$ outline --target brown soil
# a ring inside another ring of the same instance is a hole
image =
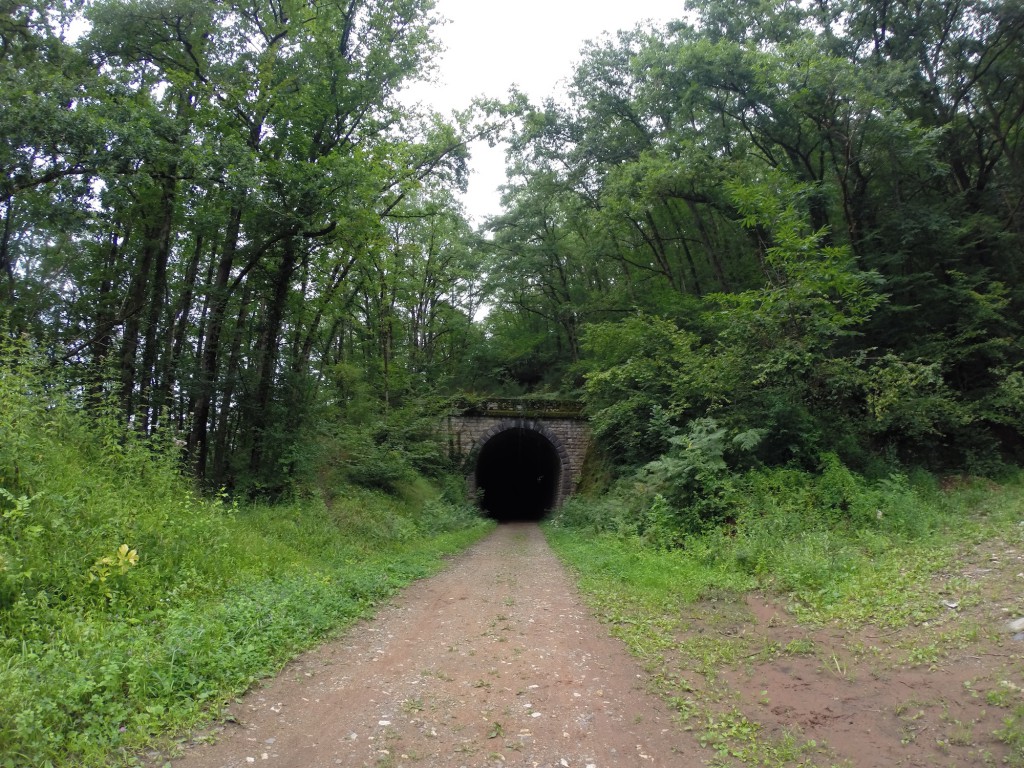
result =
[[[995,540],[962,552],[956,571],[934,575],[934,596],[942,611],[938,617],[898,630],[830,627],[810,628],[795,621],[782,597],[765,595],[723,596],[688,607],[675,638],[681,648],[711,634],[742,649],[741,660],[703,670],[684,654],[663,654],[647,671],[658,676],[663,691],[710,702],[709,710],[720,717],[736,710],[757,726],[761,737],[815,744],[791,764],[824,766],[928,768],[966,768],[970,766],[1024,766],[1024,757],[995,736],[1009,715],[1024,703],[1024,634],[1009,629],[1009,620],[1024,615],[1024,552]]]
[[[690,737],[673,726],[673,718],[657,697],[645,692],[641,667],[588,611],[536,525],[504,525],[434,578],[414,584],[372,621],[356,627],[344,638],[300,657],[274,680],[248,694],[230,713],[235,722],[224,727],[212,745],[197,744],[172,764],[178,768],[204,768],[258,765],[294,768],[346,766],[541,766],[580,768],[620,766],[699,766]]]
[[[346,637],[299,657],[275,679],[252,691],[233,707],[224,725],[194,738],[172,765],[179,768],[366,766],[569,767],[742,765],[699,744],[695,722],[684,723],[649,689],[684,680],[720,711],[740,711],[767,736],[789,734],[819,744],[800,758],[821,766],[954,766],[1013,765],[1013,755],[992,735],[1014,704],[1024,702],[1024,643],[1007,634],[1004,623],[1024,609],[1024,555],[1007,548],[982,566],[968,566],[962,574],[976,585],[970,609],[957,604],[940,623],[899,632],[810,630],[797,624],[781,603],[762,597],[710,601],[693,606],[678,640],[706,633],[745,637],[753,653],[741,662],[705,675],[687,668],[671,654],[645,669],[591,615],[536,525],[507,525],[457,559],[441,575],[413,585],[373,620],[353,628]]]
[[[1022,683],[1018,654],[1016,670],[1011,669],[1014,656],[1007,647],[938,650],[925,647],[932,642],[922,638],[919,645],[909,638],[920,633],[843,632],[828,629],[809,632],[779,617],[770,604],[753,600],[751,607],[765,636],[784,647],[795,640],[813,642],[813,651],[805,655],[788,656],[741,670],[728,670],[725,676],[733,688],[747,692],[742,709],[773,734],[793,733],[827,746],[837,758],[845,758],[851,766],[973,766],[999,763],[1010,751],[993,736],[1008,711],[986,703],[985,694],[999,689],[1001,680],[1013,678],[1018,686]],[[920,664],[904,661],[916,653],[935,660]]]

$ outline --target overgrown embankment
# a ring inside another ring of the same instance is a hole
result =
[[[201,721],[256,679],[278,670],[289,657],[357,620],[406,583],[436,571],[446,554],[459,550],[488,530],[472,510],[446,500],[423,481],[409,494],[388,494],[352,487],[333,489],[329,505],[316,496],[275,506],[201,498],[178,472],[174,447],[134,438],[110,420],[86,418],[75,404],[29,367],[8,356],[0,370],[0,691],[0,766],[99,765],[128,761],[131,754],[163,735]]]
[[[850,748],[888,763],[896,753],[957,766],[998,759],[1007,765],[1024,766],[1024,645],[1007,631],[1007,620],[1024,615],[1020,573],[1024,552],[1024,484],[1019,473],[1003,483],[961,480],[939,484],[926,475],[870,481],[835,464],[818,473],[773,468],[729,475],[727,521],[695,533],[663,497],[645,498],[633,485],[596,499],[577,497],[549,522],[546,533],[558,553],[575,568],[595,610],[649,667],[652,685],[726,765],[832,765],[842,758],[841,731],[824,728],[843,712],[842,722],[872,712]],[[754,609],[766,602],[778,608],[763,622]],[[818,712],[810,695],[818,687],[825,691]],[[802,722],[793,707],[811,708]],[[884,682],[911,678],[907,688]],[[788,688],[799,689],[791,703],[785,700]],[[902,733],[889,744],[885,733]]]

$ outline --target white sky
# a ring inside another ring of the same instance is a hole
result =
[[[460,0],[437,0],[437,13],[450,21],[439,29],[439,37],[446,50],[439,61],[436,84],[422,84],[410,89],[406,99],[426,103],[444,114],[467,107],[475,96],[505,98],[511,85],[516,84],[536,102],[559,91],[559,84],[569,78],[585,41],[599,38],[603,33],[633,28],[640,22],[662,23],[685,16],[683,0]],[[486,217],[500,212],[498,185],[504,184],[504,150],[477,143],[472,146],[472,173],[464,202],[468,215],[479,224]]]

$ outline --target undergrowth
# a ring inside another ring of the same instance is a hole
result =
[[[674,601],[699,599],[704,588],[751,589],[755,587],[788,594],[800,619],[815,622],[836,621],[896,626],[923,619],[936,602],[926,589],[927,578],[954,557],[959,544],[1002,532],[1011,537],[1023,537],[1024,475],[1018,475],[999,488],[989,481],[962,482],[952,491],[941,490],[933,477],[924,474],[911,478],[897,474],[872,482],[831,461],[818,473],[789,469],[759,469],[731,477],[728,522],[694,532],[679,526],[673,507],[662,495],[646,496],[643,488],[620,486],[611,493],[596,498],[574,497],[551,519],[548,530],[570,557],[577,547],[593,563],[614,561],[615,565],[587,567],[587,574],[612,573],[646,593]]]
[[[756,724],[727,709],[713,681],[720,666],[773,650],[747,647],[741,633],[699,634],[715,616],[697,605],[740,606],[746,591],[761,590],[784,595],[796,618],[809,625],[900,627],[927,622],[948,610],[935,595],[935,575],[945,572],[964,548],[995,537],[1018,549],[1024,546],[1024,476],[1019,475],[1000,486],[988,481],[959,481],[942,488],[928,476],[869,481],[834,463],[818,474],[784,469],[752,471],[730,477],[729,523],[694,533],[657,531],[675,519],[663,496],[647,503],[645,514],[635,515],[642,492],[573,499],[547,523],[546,533],[557,552],[577,571],[581,586],[598,612],[652,673],[652,685],[721,759],[759,765],[811,765],[819,745],[760,734]],[[1024,742],[1024,718],[1019,711],[1008,717],[997,737],[1019,752]],[[690,612],[699,614],[697,629],[682,640]],[[703,685],[685,678],[689,673],[706,676]]]
[[[487,529],[471,509],[445,499],[426,482],[413,479],[401,493],[391,495],[352,487],[335,490],[328,505],[317,494],[281,505],[235,504],[225,497],[209,499],[197,495],[179,473],[172,445],[138,438],[101,413],[88,416],[34,367],[24,350],[5,351],[0,369],[0,692],[0,767],[131,764],[133,754],[163,737],[211,717],[228,700],[260,677],[277,671],[292,655],[341,630],[403,585],[438,569],[443,555],[462,549]]]

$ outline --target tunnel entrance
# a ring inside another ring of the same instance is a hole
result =
[[[540,521],[557,503],[562,471],[561,461],[555,446],[541,433],[520,426],[500,432],[492,437],[480,448],[475,468],[475,486],[481,494],[480,507],[493,519],[499,522]]]

